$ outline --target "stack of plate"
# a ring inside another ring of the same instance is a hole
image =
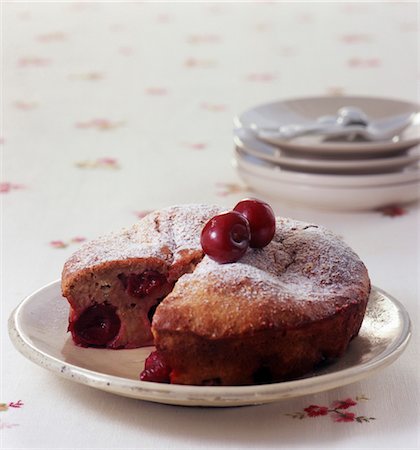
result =
[[[285,125],[312,123],[322,116],[333,115],[343,106],[359,107],[373,121],[408,113],[419,113],[419,105],[402,101],[363,97],[319,97],[264,104],[251,109],[235,118],[235,150],[234,163],[241,177],[251,189],[266,196],[291,203],[332,210],[368,210],[388,205],[412,202],[420,198],[420,149],[417,145],[420,141],[420,114],[397,136],[389,140],[372,141],[362,140],[328,140],[319,135],[309,135],[295,138],[279,143],[277,139],[261,134],[258,130],[271,129]]]

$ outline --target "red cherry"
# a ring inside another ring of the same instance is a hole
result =
[[[143,298],[151,294],[156,290],[165,284],[167,281],[166,277],[158,272],[153,270],[146,270],[139,274],[134,273],[130,273],[128,276],[124,274],[117,275],[129,295],[133,297],[139,298]]]
[[[95,304],[86,309],[77,319],[76,321],[70,324],[69,329],[72,333],[73,338],[76,344],[83,346],[104,347],[118,334],[120,328],[121,322],[114,307],[110,305],[101,303],[103,304]]]
[[[240,212],[230,211],[215,216],[207,222],[201,233],[201,245],[204,253],[214,260],[220,263],[230,263],[239,260],[246,252],[249,246],[250,236],[250,229],[248,221]]]
[[[145,366],[144,370],[140,374],[140,380],[144,381],[148,381],[164,383],[169,383],[170,379],[170,375],[171,369],[167,365],[158,351],[154,351],[146,358],[145,362]]]
[[[276,222],[274,213],[271,207],[266,203],[259,200],[250,198],[251,199],[245,199],[241,201],[235,206],[234,210],[244,215],[248,219],[250,227],[251,233],[250,247],[255,248],[261,248],[266,246],[272,239],[275,233],[276,227]]]

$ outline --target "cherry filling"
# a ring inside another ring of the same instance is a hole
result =
[[[168,365],[167,365],[158,351],[154,351],[146,358],[145,362],[145,366],[144,370],[140,374],[140,380],[145,381],[157,382],[164,383],[170,383],[170,374],[171,370]]]
[[[143,298],[150,295],[157,290],[167,283],[166,277],[158,272],[153,270],[147,270],[140,274],[132,273],[128,275],[122,274],[118,275],[118,277],[122,283],[125,289],[130,296],[137,298]]]
[[[120,319],[116,313],[116,309],[110,305],[102,303],[103,304],[95,304],[83,311],[76,321],[71,323],[69,328],[72,333],[73,339],[76,344],[84,346],[105,347],[119,332],[121,323]]]

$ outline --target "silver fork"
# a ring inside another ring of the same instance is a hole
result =
[[[399,134],[410,125],[420,120],[419,113],[407,113],[399,115],[371,121],[360,109],[353,107],[343,107],[338,111],[336,116],[325,116],[321,117],[314,123],[307,125],[290,124],[279,127],[261,128],[255,126],[251,127],[252,131],[260,138],[264,140],[275,141],[281,143],[298,137],[310,135],[320,135],[330,139],[348,137],[350,141],[358,137],[362,138],[368,141],[384,141],[391,140]]]

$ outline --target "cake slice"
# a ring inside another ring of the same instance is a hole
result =
[[[151,321],[154,311],[161,300],[169,293],[180,276],[193,270],[195,266],[203,257],[200,241],[201,230],[208,219],[220,211],[219,207],[203,205],[185,205],[171,207],[148,215],[130,228],[98,239],[85,244],[65,263],[62,275],[62,294],[70,303],[69,329],[76,344],[82,346],[114,348],[134,348],[153,344]]]

